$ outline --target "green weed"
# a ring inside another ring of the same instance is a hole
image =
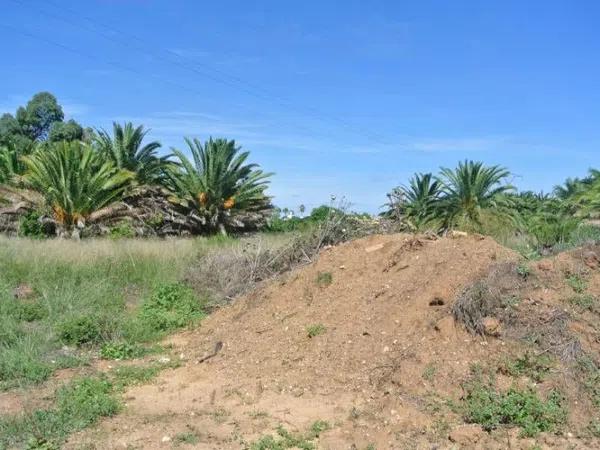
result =
[[[537,355],[527,352],[523,355],[515,359],[506,360],[500,368],[500,371],[506,374],[514,377],[525,376],[536,382],[541,382],[551,369],[552,367],[552,359],[546,355]]]
[[[429,382],[433,382],[435,375],[437,372],[437,368],[434,363],[429,363],[424,369],[422,374],[422,378],[427,381]]]
[[[467,422],[480,424],[485,429],[489,431],[497,428],[502,425],[517,426],[521,428],[521,435],[530,437],[535,436],[541,432],[552,431],[565,422],[566,418],[565,402],[563,397],[558,391],[552,391],[545,400],[540,398],[536,392],[530,389],[523,390],[512,388],[506,392],[498,392],[491,382],[486,382],[476,373],[473,378],[464,385],[466,394],[463,400],[462,409],[464,417]]]
[[[333,277],[331,272],[318,272],[316,281],[318,286],[322,287],[326,287],[330,285],[332,282]]]
[[[125,342],[111,342],[104,344],[101,348],[100,353],[101,357],[105,359],[122,360],[138,358],[143,356],[149,352],[143,347],[137,344],[133,344]]]
[[[324,333],[325,333],[326,329],[324,325],[322,324],[315,324],[308,326],[306,329],[307,335],[309,338],[313,338]]]
[[[581,294],[587,289],[587,281],[579,275],[575,274],[570,274],[566,279],[567,284],[573,289],[576,293]]]
[[[250,445],[250,450],[283,450],[287,449],[316,450],[316,445],[312,442],[319,437],[322,433],[330,428],[329,424],[324,421],[315,421],[312,425],[307,433],[303,434],[292,434],[281,426],[277,428],[277,436],[268,435],[261,438]]]

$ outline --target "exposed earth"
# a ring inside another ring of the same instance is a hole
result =
[[[330,427],[312,442],[321,449],[436,449],[469,448],[493,449],[572,448],[600,448],[600,442],[583,431],[595,412],[590,400],[569,374],[569,360],[556,356],[556,365],[542,381],[496,373],[501,390],[514,385],[532,385],[542,394],[555,387],[565,393],[569,417],[560,430],[524,438],[516,427],[501,427],[490,432],[475,424],[469,424],[450,404],[460,402],[464,392],[462,385],[475,365],[498,367],[502,360],[520,355],[533,347],[517,337],[501,319],[486,317],[486,334],[471,334],[452,317],[452,305],[465,289],[500,263],[519,261],[519,256],[488,238],[474,235],[440,238],[399,234],[366,238],[324,250],[317,261],[260,286],[256,291],[211,314],[198,328],[169,338],[182,362],[180,367],[163,371],[153,383],[135,387],[126,392],[123,412],[71,437],[65,448],[149,448],[242,449],[266,435],[275,435],[278,425],[298,434],[307,431],[315,421],[326,421]],[[529,263],[531,281],[522,289],[517,314],[547,314],[558,311],[569,313],[568,331],[577,336],[583,350],[596,356],[598,349],[595,312],[575,310],[566,300],[573,289],[564,282],[566,273],[585,272],[589,294],[600,295],[600,274],[590,254],[581,250]],[[176,435],[194,434],[194,442],[176,441]]]

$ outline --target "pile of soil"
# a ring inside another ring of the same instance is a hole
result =
[[[125,411],[94,428],[73,436],[66,448],[169,448],[176,445],[205,449],[241,449],[281,426],[293,432],[304,432],[317,420],[327,421],[331,427],[314,442],[322,449],[376,449],[509,448],[600,448],[598,442],[580,436],[573,427],[589,420],[592,406],[558,369],[543,384],[544,390],[557,385],[565,390],[569,403],[569,422],[560,434],[543,434],[534,440],[520,437],[518,429],[500,429],[488,433],[477,425],[464,423],[463,417],[448,407],[448,400],[459,402],[463,393],[462,384],[474,364],[490,365],[507,357],[522,354],[527,344],[498,332],[495,337],[470,333],[452,317],[452,304],[468,286],[485,276],[494,265],[519,261],[519,256],[488,238],[473,235],[442,238],[406,235],[371,236],[325,250],[315,263],[284,275],[209,316],[197,330],[182,333],[170,339],[183,361],[183,366],[163,372],[155,383],[134,388],[127,392]],[[536,305],[546,308],[564,307],[564,268],[572,264],[575,256],[567,254],[531,265],[531,276],[539,281],[527,285],[522,308]],[[598,348],[592,336],[593,317],[585,314],[573,323],[572,332],[581,335],[582,347]],[[590,268],[589,291],[600,294],[600,276]],[[187,432],[195,435],[194,442],[176,441]]]

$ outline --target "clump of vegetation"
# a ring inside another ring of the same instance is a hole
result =
[[[500,371],[506,374],[514,377],[525,376],[536,382],[541,382],[549,372],[553,365],[552,359],[548,356],[543,354],[539,355],[529,352],[525,352],[523,355],[514,359],[508,359],[500,366]]]
[[[463,387],[465,391],[462,406],[463,415],[467,422],[480,424],[486,430],[493,430],[503,425],[520,427],[522,435],[532,437],[542,432],[555,430],[565,422],[567,415],[565,401],[562,395],[557,391],[550,392],[547,398],[543,399],[532,389],[523,389],[512,388],[505,392],[499,392],[491,380],[485,381],[482,373],[474,373],[472,377]]]
[[[112,416],[120,410],[120,403],[114,394],[113,384],[105,378],[94,378],[88,377],[75,380],[60,388],[56,394],[56,406],[50,409],[39,410],[16,417],[6,417],[0,418],[0,446],[11,447],[28,442],[29,448],[58,448],[67,436],[75,431],[80,430],[95,423],[101,417]]]
[[[261,438],[250,445],[250,450],[282,450],[295,448],[305,450],[315,450],[317,447],[313,441],[319,437],[324,432],[330,429],[330,425],[324,421],[316,421],[311,426],[308,432],[301,434],[297,434],[291,433],[281,426],[277,428],[277,436],[268,435]]]
[[[433,382],[435,376],[437,372],[437,368],[435,364],[431,363],[427,364],[423,371],[422,376],[423,379],[429,382]]]
[[[318,272],[316,281],[318,286],[323,287],[329,286],[332,282],[333,281],[333,277],[331,272]]]
[[[184,433],[179,433],[175,435],[173,441],[175,445],[183,444],[194,445],[198,443],[199,439],[198,435],[194,432],[182,432]]]
[[[132,238],[136,236],[136,232],[130,223],[124,221],[117,224],[110,228],[109,235],[112,239]]]
[[[519,265],[518,263],[516,270],[519,276],[520,276],[524,279],[526,279],[530,276],[531,272],[531,271],[528,265],[524,263],[520,263]]]
[[[598,312],[598,299],[593,295],[583,293],[585,294],[580,294],[569,298],[569,302],[577,307],[582,310],[585,310],[593,312]]]
[[[307,335],[309,338],[313,338],[322,334],[325,333],[326,329],[324,325],[322,324],[315,324],[308,326],[306,329]]]
[[[191,325],[204,317],[203,304],[196,296],[192,289],[179,283],[172,283],[168,284],[159,285],[148,298],[146,298],[142,304],[139,319],[143,324],[153,330],[162,332],[169,331]]]
[[[102,358],[107,359],[122,360],[138,358],[143,356],[148,352],[145,348],[139,345],[125,342],[110,342],[103,345],[100,350],[100,354]]]
[[[580,379],[582,380],[583,385],[588,393],[592,402],[596,407],[600,407],[600,366],[591,357],[584,355],[577,360],[577,365],[579,372]]]
[[[90,343],[99,343],[102,339],[102,331],[97,318],[90,316],[80,316],[76,317],[70,318],[61,323],[58,328],[58,334],[61,340],[66,344],[79,345]]]
[[[577,274],[571,274],[567,276],[566,281],[567,283],[576,293],[581,294],[587,289],[587,282],[584,278]]]

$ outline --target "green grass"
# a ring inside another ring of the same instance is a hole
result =
[[[58,390],[55,396],[55,407],[48,409],[38,410],[15,417],[0,417],[0,448],[22,445],[26,443],[31,448],[58,448],[69,434],[93,424],[101,417],[113,416],[120,410],[120,402],[114,392],[114,387],[108,379],[87,377],[72,381]]]
[[[201,304],[189,289],[178,283],[192,262],[213,246],[229,245],[231,240],[214,239],[174,240],[90,240],[86,241],[11,239],[0,237],[0,390],[42,382],[54,371],[60,368],[85,364],[89,354],[101,350],[104,358],[124,359],[140,356],[140,342],[152,342],[178,327],[189,325],[202,317]],[[13,289],[22,284],[31,287],[35,294],[31,299],[13,299]]]
[[[332,283],[333,277],[331,272],[318,272],[316,281],[318,286],[322,287],[326,287],[330,285]]]
[[[572,275],[567,276],[566,281],[569,286],[578,294],[584,293],[587,288],[588,284],[586,280],[579,275],[575,274],[570,274]]]

